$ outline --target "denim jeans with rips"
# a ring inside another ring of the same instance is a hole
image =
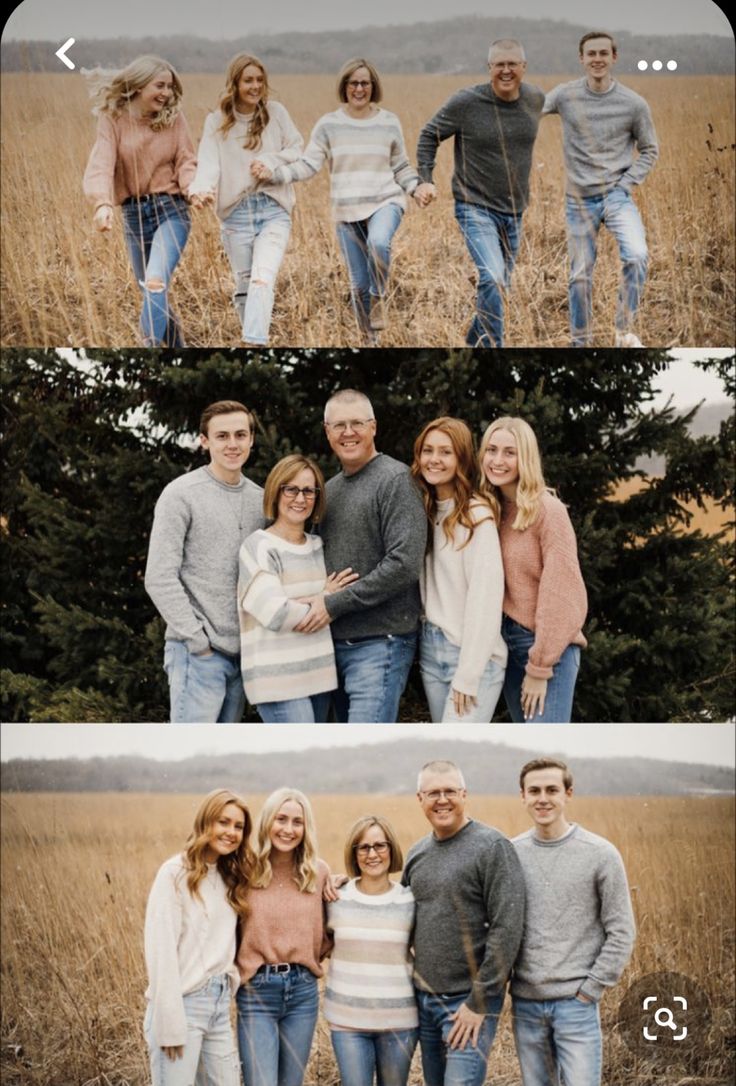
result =
[[[179,321],[172,309],[169,298],[170,283],[187,241],[191,225],[189,209],[183,196],[158,193],[145,197],[133,198],[122,206],[124,236],[132,267],[142,293],[143,302],[140,320],[140,329],[144,347],[160,346],[181,347],[185,345]],[[147,283],[160,281],[162,288],[150,288]]]
[[[504,336],[504,292],[508,289],[521,238],[522,214],[505,214],[483,206],[455,200],[455,217],[478,272],[478,283],[475,315],[466,336],[466,343],[473,347],[502,347]]]

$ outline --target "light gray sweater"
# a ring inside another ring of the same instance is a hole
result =
[[[185,642],[188,652],[201,653],[211,647],[235,657],[241,649],[237,599],[238,557],[241,544],[251,533],[264,526],[262,488],[244,476],[234,486],[218,481],[206,466],[179,477],[165,487],[156,504],[145,577],[146,590],[166,623],[166,638]]]
[[[630,192],[635,185],[641,184],[656,161],[658,154],[657,138],[648,104],[641,96],[614,80],[606,92],[592,92],[584,78],[556,86],[545,98],[543,113],[559,113],[562,121],[564,154],[567,176],[567,191],[569,195],[587,197],[604,195],[616,186]]]
[[[524,875],[527,895],[526,919],[521,949],[513,971],[511,990],[513,996],[537,1001],[570,998],[579,993],[597,1002],[605,990],[618,982],[632,952],[635,936],[635,924],[623,862],[617,848],[605,839],[575,824],[565,837],[549,841],[540,840],[533,829],[513,839]]]

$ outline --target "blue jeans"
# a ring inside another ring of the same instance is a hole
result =
[[[504,684],[504,668],[492,659],[488,661],[480,679],[477,695],[477,705],[462,717],[455,713],[452,695],[452,686],[460,655],[460,648],[449,641],[441,629],[425,619],[422,625],[420,645],[420,667],[423,684],[429,707],[432,722],[475,723],[490,723]]]
[[[466,336],[466,343],[473,347],[502,347],[504,327],[504,290],[508,289],[521,238],[521,214],[504,214],[485,207],[455,200],[455,216],[470,254],[477,268],[479,277],[476,304],[476,313]]]
[[[149,1002],[145,1018],[144,1030],[149,1049],[152,1086],[209,1086],[213,1083],[223,1086],[239,1086],[240,1081],[237,1051],[230,1018],[231,990],[229,977],[223,975],[212,978],[201,988],[183,996],[184,1007],[187,1025],[187,1037],[182,1057],[172,1060],[166,1056],[153,1033],[152,1006]]]
[[[143,296],[140,328],[144,347],[158,346],[181,347],[185,345],[178,319],[171,308],[168,295],[170,283],[187,241],[190,230],[190,213],[183,195],[153,194],[146,198],[134,199],[122,206],[124,236],[132,267]],[[145,283],[158,280],[164,285],[162,289],[149,289]]]
[[[331,702],[331,692],[306,697],[275,702],[261,703],[256,707],[263,723],[325,723]]]
[[[167,638],[164,651],[164,667],[168,677],[170,693],[171,723],[192,723],[241,722],[245,703],[239,657],[231,656],[214,650],[211,655],[200,656],[190,653],[183,642]]]
[[[248,983],[240,987],[237,994],[238,1043],[245,1086],[302,1086],[318,1014],[318,993],[317,978],[305,967],[293,964],[287,973],[276,973],[266,966],[254,975]]]
[[[598,1004],[573,998],[541,1001],[514,998],[512,1008],[513,1031],[524,1086],[558,1086],[562,1082],[567,1086],[599,1086],[601,1079],[602,1045]]]
[[[367,219],[353,222],[338,222],[337,227],[338,241],[349,272],[352,305],[361,332],[370,334],[370,307],[372,298],[381,298],[385,297],[390,264],[392,239],[403,217],[403,208],[397,204],[391,203],[380,208]]]
[[[393,723],[397,722],[399,702],[405,687],[416,650],[417,632],[407,634],[383,636],[361,640],[335,640],[335,652],[339,686],[334,696],[337,722],[361,723]]]
[[[425,1086],[482,1086],[485,1078],[488,1061],[504,999],[503,995],[495,998],[482,1024],[477,1048],[468,1044],[462,1049],[450,1049],[445,1042],[453,1023],[449,1017],[467,1000],[469,992],[463,995],[451,994],[431,994],[417,989],[421,1053]]]
[[[548,680],[546,692],[544,713],[535,715],[528,723],[570,723],[574,693],[580,662],[580,646],[569,644],[553,668],[553,676]],[[535,641],[535,634],[504,614],[502,621],[502,634],[508,648],[508,659],[503,694],[513,722],[520,723],[526,722],[521,706],[521,690],[530,649]]]
[[[602,222],[616,239],[622,264],[622,277],[617,300],[615,326],[617,332],[626,332],[633,323],[647,275],[648,255],[644,226],[633,198],[623,188],[615,187],[603,196],[589,197],[566,197],[569,264],[569,309],[571,334],[574,347],[590,344],[592,316],[592,281],[597,252],[597,237]]]
[[[341,1086],[373,1086],[374,1080],[378,1086],[406,1086],[408,1079],[412,1058],[418,1039],[418,1029],[376,1031],[332,1030],[330,1035],[338,1066]]]
[[[235,281],[233,303],[240,319],[243,340],[251,344],[265,345],[268,341],[274,298],[274,286],[290,235],[291,216],[279,203],[264,193],[256,193],[242,199],[222,224],[221,235]]]

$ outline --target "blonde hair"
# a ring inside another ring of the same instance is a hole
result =
[[[87,81],[89,93],[93,100],[93,113],[117,117],[129,109],[137,94],[162,71],[170,72],[172,79],[171,99],[168,104],[156,114],[149,124],[155,132],[172,126],[181,108],[183,88],[177,72],[168,62],[158,56],[147,54],[136,58],[121,70],[113,70],[97,68],[89,70],[81,69]]]
[[[463,420],[442,416],[428,423],[415,440],[411,474],[420,489],[429,523],[433,525],[437,515],[438,500],[435,487],[423,478],[420,462],[421,451],[428,434],[435,429],[448,436],[457,460],[456,474],[452,481],[455,507],[443,521],[443,531],[449,543],[453,546],[455,529],[459,524],[467,529],[468,537],[461,547],[470,544],[476,525],[470,509],[473,504],[482,504],[488,507],[489,516],[485,519],[497,519],[487,498],[473,489],[473,476],[476,471],[476,459],[472,433]],[[427,548],[432,549],[433,532],[428,532]]]
[[[403,854],[394,830],[389,822],[381,816],[371,814],[359,818],[350,829],[344,848],[344,860],[346,872],[356,879],[362,874],[357,861],[356,848],[365,832],[373,826],[377,826],[383,833],[390,847],[390,860],[389,873],[396,873],[402,870],[403,864]]]
[[[304,469],[310,469],[315,477],[315,485],[319,488],[309,520],[311,524],[317,524],[325,512],[325,484],[324,477],[317,463],[309,458],[300,454],[291,454],[277,462],[271,470],[265,483],[263,505],[264,514],[266,518],[276,520],[278,516],[278,506],[281,487],[288,484]]]
[[[244,149],[257,150],[261,147],[262,134],[269,122],[270,117],[267,105],[270,88],[266,68],[260,59],[250,54],[240,53],[230,60],[226,74],[226,85],[219,102],[219,107],[223,117],[219,130],[225,136],[236,122],[235,112],[238,100],[238,85],[244,69],[251,65],[256,67],[261,71],[263,78],[263,91],[250,120],[247,137],[244,144]]]
[[[226,806],[230,804],[236,805],[243,813],[244,824],[242,841],[234,852],[224,856],[218,856],[217,867],[226,885],[228,901],[242,920],[248,916],[246,893],[253,867],[254,859],[249,840],[252,824],[250,813],[245,801],[227,789],[216,789],[208,794],[201,803],[195,815],[193,828],[187,840],[183,856],[187,872],[186,883],[191,896],[199,897],[199,886],[207,873],[207,863],[205,853],[212,839],[214,825]]]
[[[371,80],[371,94],[370,101],[378,103],[382,100],[383,94],[380,78],[376,69],[370,62],[363,58],[356,57],[346,61],[338,74],[337,91],[338,98],[342,103],[347,103],[347,83],[350,77],[359,67],[364,67],[368,70]]]
[[[539,515],[542,497],[545,492],[551,492],[545,483],[536,435],[530,425],[521,417],[502,417],[489,425],[482,438],[479,455],[480,473],[480,492],[500,509],[503,502],[502,492],[488,481],[482,466],[484,456],[493,433],[503,428],[513,435],[516,443],[518,474],[516,497],[517,512],[512,524],[513,528],[523,531],[532,525]]]
[[[293,879],[300,891],[314,893],[317,886],[317,844],[314,818],[310,803],[307,798],[301,791],[287,786],[277,790],[267,797],[260,812],[256,828],[255,860],[250,884],[256,888],[265,888],[269,886],[273,875],[270,857],[273,846],[269,836],[276,817],[283,804],[288,801],[293,801],[301,806],[304,818],[304,831],[302,839],[293,852]]]

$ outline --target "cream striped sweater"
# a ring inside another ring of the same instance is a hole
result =
[[[312,634],[294,633],[294,628],[308,612],[307,605],[297,602],[297,598],[323,592],[326,576],[321,538],[309,534],[303,544],[295,544],[265,530],[257,530],[246,539],[240,550],[238,597],[241,637],[241,664],[246,695],[251,704],[291,700],[333,690],[337,685],[333,644],[329,626]]]

